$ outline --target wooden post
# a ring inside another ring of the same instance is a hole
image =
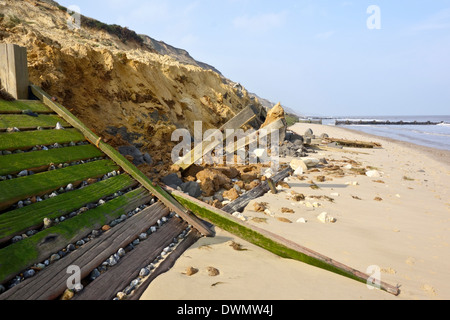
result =
[[[0,75],[1,85],[5,91],[12,95],[16,99],[28,99],[28,88],[29,84],[27,60],[27,49],[14,44],[0,44]]]

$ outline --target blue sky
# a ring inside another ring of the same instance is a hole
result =
[[[82,14],[110,24],[115,23],[188,51],[196,59],[215,66],[229,79],[243,84],[248,90],[274,102],[280,102],[302,114],[330,116],[361,115],[450,115],[450,0],[419,1],[415,0],[239,0],[147,0],[99,0],[93,1],[59,0],[63,6],[78,5]],[[368,29],[367,22],[375,13],[366,11],[370,5],[376,5],[380,10],[379,20],[381,29]]]

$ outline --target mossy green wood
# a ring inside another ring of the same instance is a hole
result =
[[[0,114],[17,113],[22,113],[22,111],[31,111],[35,113],[55,113],[39,100],[24,100],[6,101],[0,99]]]
[[[53,149],[45,151],[37,151],[25,153],[22,153],[0,156],[0,175],[15,174],[23,170],[28,170],[37,171],[40,169],[44,170],[51,164],[55,165],[77,161],[90,159],[103,156],[105,154],[92,145],[85,145],[79,146]]]
[[[44,218],[54,219],[83,207],[88,204],[96,202],[119,191],[122,191],[137,184],[129,175],[123,174],[112,178],[95,183],[84,188],[61,194],[58,197],[50,198],[44,201],[35,203],[0,215],[0,243],[7,241],[17,235],[20,235],[31,229],[35,229],[41,226]]]
[[[120,168],[110,160],[102,160],[51,171],[41,173],[33,175],[4,181],[0,182],[0,210],[5,209],[17,202],[32,196],[40,196],[56,190],[71,183],[75,185],[90,178],[97,178]]]
[[[12,279],[14,276],[35,264],[48,259],[50,255],[63,249],[69,244],[86,237],[93,230],[98,229],[125,214],[140,206],[149,202],[151,198],[150,194],[145,189],[139,188],[108,202],[103,205],[47,229],[23,240],[6,247],[0,250],[0,284],[3,284]]]
[[[90,142],[97,145],[105,154],[113,160],[138,181],[144,187],[151,192],[169,208],[177,213],[185,220],[192,225],[201,233],[206,236],[213,236],[215,233],[194,215],[176,201],[172,196],[159,186],[153,184],[150,179],[111,146],[104,142],[69,111],[63,106],[51,100],[50,96],[40,88],[34,85],[30,85],[31,89],[34,95],[74,127],[81,131]]]
[[[288,241],[275,235],[270,235],[266,231],[247,226],[225,213],[221,214],[196,201],[191,201],[176,191],[171,193],[178,201],[204,219],[212,223],[218,227],[231,233],[243,239],[275,254],[281,257],[295,260],[341,275],[359,282],[369,284],[368,281],[369,276],[346,266],[333,260],[322,256],[315,252],[306,249],[292,243],[287,246]],[[399,295],[399,289],[382,282],[381,289],[395,295]]]
[[[38,127],[47,128],[54,128],[58,122],[65,128],[71,127],[68,123],[61,118],[55,115],[48,115],[42,114],[37,117],[27,115],[5,114],[0,114],[0,129],[14,128],[15,127],[21,130],[25,130],[34,129]]]
[[[56,143],[63,144],[65,143],[86,141],[86,139],[80,131],[76,129],[67,129],[65,130],[52,130],[32,131],[4,133],[0,133],[0,150],[26,150],[38,145],[42,145],[47,146]]]

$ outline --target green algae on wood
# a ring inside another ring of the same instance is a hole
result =
[[[47,146],[56,143],[63,144],[73,142],[82,142],[87,140],[82,133],[75,129],[67,129],[65,130],[53,130],[31,131],[20,132],[0,133],[0,150],[26,150],[38,145]]]
[[[51,164],[55,165],[77,161],[90,159],[103,156],[103,153],[93,145],[84,145],[82,146],[78,146],[62,148],[57,148],[45,151],[36,151],[32,152],[7,155],[0,157],[0,175],[15,174],[23,170],[30,170],[35,171],[41,168],[45,169]]]
[[[370,276],[359,271],[344,265],[320,254],[267,231],[250,225],[245,224],[228,214],[187,196],[175,190],[171,193],[180,203],[194,212],[199,216],[220,228],[275,254],[284,258],[296,260],[340,275],[369,285]],[[381,281],[379,288],[394,295],[399,295],[399,289]]]
[[[23,207],[0,215],[0,243],[10,240],[14,236],[22,234],[29,230],[37,228],[43,224],[43,218],[53,219],[58,218],[82,207],[90,203],[96,202],[119,191],[135,186],[136,182],[128,175],[119,175],[103,181],[97,182],[81,189],[76,190],[61,194],[57,197],[52,198]]]
[[[24,239],[0,250],[0,284],[3,284],[12,279],[14,276],[35,264],[44,261],[52,254],[61,250],[69,244],[86,237],[93,230],[99,229],[103,226],[138,207],[149,202],[151,197],[146,190],[139,188],[112,200],[96,208],[40,232],[33,236]]]
[[[90,178],[97,178],[120,168],[115,163],[110,160],[101,160],[88,163],[36,174],[0,182],[0,210],[5,209],[17,202],[33,196],[40,196],[56,190],[71,183],[75,185]]]
[[[31,85],[31,90],[35,96],[74,127],[81,131],[88,141],[94,144],[121,167],[126,172],[135,178],[145,188],[154,194],[159,200],[189,223],[193,225],[199,232],[206,236],[213,236],[214,232],[194,215],[176,201],[173,197],[160,187],[153,184],[148,177],[139,170],[117,151],[108,144],[104,142],[69,111],[63,106],[53,101],[49,95],[40,88],[34,85]]]
[[[0,113],[4,114],[7,113],[21,113],[24,111],[30,111],[36,113],[52,113],[54,112],[39,100],[24,100],[6,101],[0,99]]]
[[[59,117],[55,115],[46,115],[42,114],[37,117],[26,115],[4,114],[0,114],[0,129],[6,130],[8,128],[12,128],[16,127],[20,130],[25,130],[34,129],[38,127],[47,128],[55,128],[58,122],[64,127],[71,127],[68,123]]]

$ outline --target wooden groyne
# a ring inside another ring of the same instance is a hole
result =
[[[437,122],[425,121],[427,122],[419,121],[388,121],[390,120],[385,121],[369,120],[371,121],[361,120],[337,120],[335,123],[336,126],[343,125],[438,125],[443,123],[445,122]]]

